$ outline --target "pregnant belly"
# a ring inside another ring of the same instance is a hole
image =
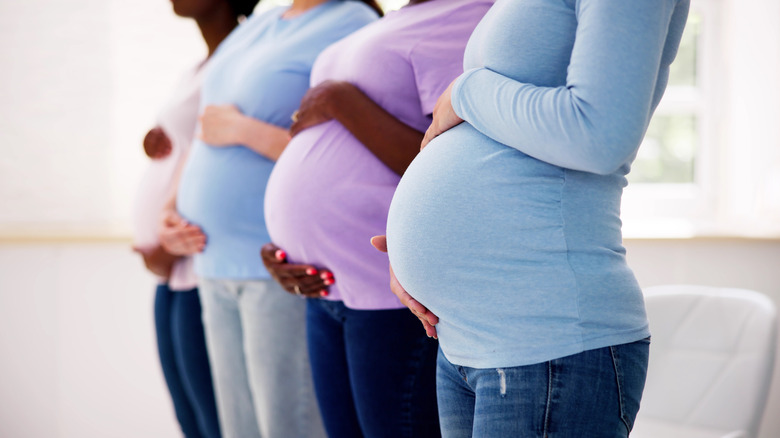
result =
[[[401,284],[417,299],[436,313],[445,313],[456,308],[458,302],[469,302],[475,293],[483,294],[487,300],[505,295],[523,285],[526,300],[545,300],[544,289],[535,298],[532,283],[550,285],[561,279],[560,268],[566,259],[560,204],[561,189],[564,181],[562,169],[536,160],[514,149],[491,140],[464,123],[436,138],[413,162],[400,181],[389,210],[387,233],[390,262]]]
[[[269,180],[265,202],[266,219],[271,239],[295,259],[309,263],[339,263],[330,257],[338,252],[367,253],[366,257],[374,256],[375,250],[367,243],[371,236],[383,233],[390,200],[398,180],[397,176],[373,156],[369,151],[338,123],[329,122],[303,131],[292,140],[276,164]],[[326,265],[332,270],[338,266]]]

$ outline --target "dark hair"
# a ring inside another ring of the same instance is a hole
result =
[[[249,16],[253,11],[260,0],[227,0],[236,16]],[[376,0],[359,0],[375,10],[380,17],[382,17],[384,13],[381,7]]]
[[[382,17],[384,13],[381,7],[377,2],[376,0],[358,0],[364,3],[376,11],[380,18],[381,17]]]
[[[243,16],[249,16],[253,11],[260,0],[226,0],[232,9],[236,17]]]

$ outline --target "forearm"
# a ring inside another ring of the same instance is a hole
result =
[[[261,121],[246,115],[241,115],[236,122],[236,133],[237,143],[249,148],[257,153],[275,161],[277,160],[289,142],[290,137],[287,130]]]
[[[374,102],[355,86],[340,87],[340,92],[335,93],[330,105],[330,112],[333,118],[338,121],[381,161],[398,175],[402,175],[419,151],[423,133],[405,124]]]

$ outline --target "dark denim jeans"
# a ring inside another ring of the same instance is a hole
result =
[[[627,437],[632,427],[638,411],[646,376],[649,351],[649,338],[632,343],[596,349],[538,364],[508,368],[478,369],[453,365],[439,352],[437,372],[437,386],[442,435],[446,438],[474,437],[478,438],[527,437],[550,438],[600,438]]]
[[[435,372],[438,343],[427,337],[417,318],[406,309],[380,310],[355,310],[347,308],[342,302],[310,299],[307,302],[307,326],[309,349],[316,394],[327,433],[334,438],[384,437],[391,438],[415,437],[432,438],[440,436],[436,405]]]
[[[184,292],[173,292],[165,284],[157,286],[154,308],[155,323],[157,335],[158,351],[165,380],[172,398],[176,417],[186,438],[217,438],[221,437],[201,314],[201,307],[197,289]]]

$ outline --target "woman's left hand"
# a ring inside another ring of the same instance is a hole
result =
[[[433,115],[433,120],[430,126],[424,136],[420,149],[421,150],[432,140],[439,135],[464,121],[455,112],[452,106],[451,97],[451,91],[455,81],[453,80],[437,101],[434,108]]]
[[[345,93],[355,90],[355,86],[347,82],[327,80],[321,83],[316,86],[309,89],[302,99],[299,107],[293,115],[293,123],[290,129],[291,136],[294,136],[301,131],[312,126],[323,123],[334,118],[333,113],[333,107],[340,104],[340,96]]]
[[[328,296],[328,289],[335,281],[332,272],[326,269],[318,269],[312,265],[306,264],[294,264],[288,263],[286,253],[273,243],[267,243],[261,249],[260,255],[263,262],[270,275],[289,293],[310,298],[319,298]]]
[[[143,143],[144,150],[147,156],[153,159],[161,159],[167,157],[172,151],[172,143],[161,126],[155,126],[144,136]]]
[[[230,146],[240,143],[239,138],[240,135],[239,130],[241,120],[244,116],[236,106],[227,104],[229,105],[209,105],[205,107],[203,113],[199,116],[200,128],[198,138],[204,142],[212,146]]]
[[[164,278],[169,278],[173,265],[180,257],[169,253],[163,247],[158,245],[152,248],[143,248],[135,246],[132,247],[133,251],[139,253],[143,258],[144,264],[149,271],[158,276]]]

